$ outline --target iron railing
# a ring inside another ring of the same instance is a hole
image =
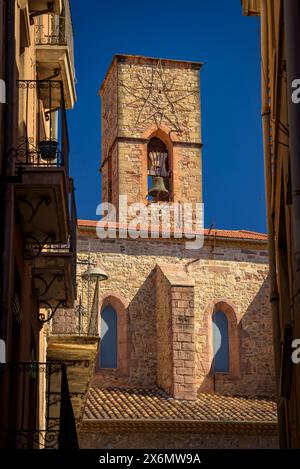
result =
[[[96,309],[93,304],[89,312],[86,307],[84,307],[80,301],[74,308],[58,309],[56,314],[53,318],[52,329],[52,334],[59,335],[67,335],[90,336],[99,336],[98,327],[98,308]],[[63,316],[63,322],[61,317],[61,316]]]
[[[52,327],[52,334],[56,335],[77,336],[86,336],[90,335],[88,330],[86,326],[87,316],[87,312],[83,305],[79,303],[74,308],[58,309],[56,314],[53,318]]]
[[[13,363],[0,364],[0,387],[2,398],[0,405],[0,448],[7,448],[30,449],[47,448],[78,447],[74,415],[69,391],[65,364],[50,362],[45,363],[31,362]],[[64,434],[68,427],[68,435]]]
[[[74,43],[72,22],[71,18],[70,5],[68,0],[64,0],[64,6],[61,15],[52,14],[52,13],[39,16],[37,21],[35,33],[35,45],[61,46],[68,46],[72,71],[75,78],[74,57]]]
[[[64,101],[63,84],[61,81],[44,80],[17,80],[17,86],[19,93],[19,100],[18,145],[14,152],[16,167],[63,167],[68,175],[69,167],[69,143],[67,123]]]
[[[98,336],[98,330],[99,290],[97,282],[95,286],[94,296],[91,307],[88,304],[86,308],[82,303],[81,295],[77,304],[74,308],[58,309],[57,314],[54,316],[52,326],[52,334],[65,335],[94,336]]]

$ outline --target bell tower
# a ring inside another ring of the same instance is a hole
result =
[[[127,195],[129,204],[137,202],[183,202],[202,203],[202,159],[200,93],[200,82],[199,73],[202,63],[163,59],[158,59],[140,56],[115,55],[100,90],[102,101],[102,158],[101,163],[102,185],[102,202],[112,202],[118,210],[119,195]]]

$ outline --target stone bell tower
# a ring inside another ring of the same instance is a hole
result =
[[[100,90],[102,101],[102,159],[101,163],[102,183],[102,202],[112,202],[118,209],[119,195],[127,194],[128,203],[152,201],[189,202],[202,202],[201,128],[199,72],[201,63],[163,59],[157,59],[140,56],[115,55]]]

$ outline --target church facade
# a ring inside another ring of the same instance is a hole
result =
[[[191,246],[194,235],[200,232],[196,224],[197,209],[202,203],[202,153],[199,63],[134,56],[119,55],[114,57],[100,90],[102,101],[102,202],[107,204],[102,222],[83,220],[78,222],[77,251],[77,307],[73,310],[59,310],[53,319],[50,342],[64,344],[62,339],[78,334],[95,338],[90,370],[77,417],[80,445],[84,448],[260,448],[277,447],[277,421],[274,391],[275,387],[266,235],[242,230],[236,231],[211,229],[203,230],[200,247]],[[180,231],[182,224],[180,207],[189,204],[191,224]],[[131,229],[137,220],[141,235]],[[110,209],[115,219],[106,217]],[[125,195],[127,210],[123,208]],[[164,220],[166,210],[169,218]]]

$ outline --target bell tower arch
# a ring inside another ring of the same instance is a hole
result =
[[[170,168],[171,164],[171,155],[166,145],[160,138],[153,136],[149,141],[147,147],[147,198],[150,202],[153,201],[157,202],[162,201],[168,201],[172,200],[171,175],[172,173]]]

